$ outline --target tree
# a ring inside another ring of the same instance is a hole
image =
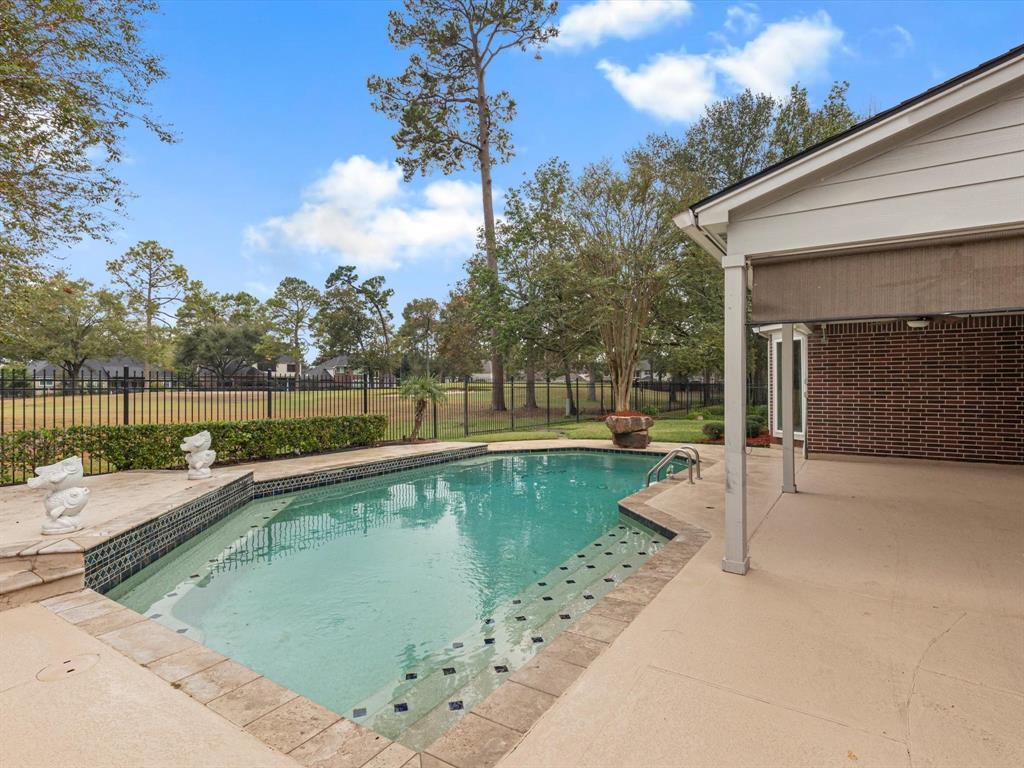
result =
[[[572,214],[577,226],[574,231],[578,261],[574,275],[599,332],[611,381],[615,411],[628,410],[630,393],[644,335],[651,318],[653,306],[675,273],[681,243],[671,219],[673,202],[658,177],[656,159],[648,152],[638,149],[626,154],[624,172],[617,171],[605,162],[587,167],[574,190],[571,201]]]
[[[437,301],[431,298],[411,300],[402,310],[403,323],[398,332],[397,336],[414,371],[423,370],[427,376],[431,376],[431,360],[436,354],[438,343],[439,305]]]
[[[372,107],[399,122],[399,129],[392,137],[401,154],[397,161],[407,180],[436,166],[446,175],[464,168],[468,159],[479,172],[483,207],[486,262],[491,270],[497,269],[492,183],[492,165],[510,160],[514,150],[507,125],[515,117],[516,105],[508,91],[489,92],[487,78],[492,63],[504,50],[534,50],[537,58],[541,47],[558,32],[549,22],[557,10],[557,3],[544,0],[404,0],[404,12],[389,12],[388,38],[398,49],[413,48],[406,71],[395,77],[370,76],[367,87],[375,99]],[[504,411],[503,362],[499,352],[492,350],[492,408]]]
[[[418,438],[428,404],[441,402],[446,399],[446,394],[439,384],[437,380],[430,376],[414,376],[406,379],[402,384],[400,390],[401,398],[414,401],[414,426],[409,438],[410,442],[415,442]]]
[[[257,298],[246,292],[223,294],[207,290],[200,280],[190,280],[185,293],[185,297],[176,312],[176,330],[181,334],[189,333],[207,325],[213,325],[226,320],[230,323],[237,324],[247,323],[263,327],[267,323],[263,307]]]
[[[173,135],[148,113],[147,89],[166,75],[157,57],[144,51],[142,29],[144,18],[158,7],[148,0],[3,0],[0,4],[0,212],[0,271],[25,267],[59,244],[73,243],[84,237],[103,238],[112,228],[111,213],[122,212],[128,195],[114,170],[124,157],[123,132],[133,122],[142,123],[162,141],[173,142]]]
[[[327,278],[320,308],[312,321],[312,333],[325,356],[348,354],[355,365],[371,372],[389,373],[395,368],[395,354],[393,346],[393,316],[388,306],[394,290],[384,287],[384,278],[378,275],[360,282],[354,266],[340,266]]]
[[[321,299],[320,291],[305,281],[294,277],[285,277],[278,285],[273,295],[264,303],[270,325],[270,336],[281,344],[296,361],[298,374],[301,375],[304,356],[307,346],[305,335],[315,311],[319,307]]]
[[[486,353],[479,324],[477,324],[467,287],[461,283],[449,293],[448,300],[440,310],[437,335],[437,352],[439,369],[447,376],[467,377],[478,370]]]
[[[160,328],[169,328],[175,316],[170,306],[180,303],[184,299],[188,282],[188,276],[185,267],[175,262],[173,251],[152,240],[145,240],[133,246],[120,258],[108,261],[106,265],[115,285],[121,286],[128,314],[136,319],[142,330],[142,351],[144,362],[144,377],[148,380],[150,367],[153,361],[165,362],[164,339],[160,338]]]
[[[132,342],[122,305],[115,294],[106,290],[95,290],[87,280],[72,280],[63,272],[57,272],[48,278],[27,288],[28,295],[17,318],[17,334],[8,340],[7,352],[13,357],[24,361],[45,360],[62,369],[67,379],[73,380],[78,377],[86,360],[90,358],[107,358],[123,352]]]
[[[182,335],[179,341],[176,362],[180,367],[203,371],[215,377],[217,381],[223,383],[238,375],[248,372],[261,358],[257,348],[264,335],[261,325],[249,322],[234,323],[222,320],[209,324],[204,324]]]
[[[567,163],[553,158],[540,166],[530,178],[506,194],[504,219],[497,229],[497,272],[491,272],[479,261],[472,282],[478,289],[479,324],[491,329],[505,355],[519,355],[526,369],[526,409],[537,408],[535,389],[536,367],[543,362],[549,373],[553,370],[563,374],[570,414],[577,411],[571,376],[595,340],[593,316],[579,291],[574,233],[576,226],[569,207],[575,184]]]

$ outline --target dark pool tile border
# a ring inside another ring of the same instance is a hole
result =
[[[241,477],[109,539],[85,551],[85,586],[101,593],[106,592],[245,504],[252,499],[253,478],[250,473]]]

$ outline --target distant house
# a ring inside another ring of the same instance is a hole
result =
[[[88,358],[82,365],[78,378],[90,382],[103,383],[109,388],[121,388],[127,380],[129,389],[144,389],[146,363],[139,359],[127,356],[114,356],[110,358]],[[67,374],[63,368],[56,364],[45,360],[36,360],[27,362],[26,368],[30,376],[34,376],[44,387],[48,381],[56,382],[67,378]],[[156,380],[173,377],[173,371],[162,366],[150,364],[149,369],[149,380]]]
[[[294,357],[287,355],[281,355],[268,362],[258,364],[258,369],[264,373],[269,372],[273,378],[295,378],[299,372],[300,364]]]
[[[305,377],[320,379],[329,379],[341,383],[351,383],[359,377],[351,366],[349,355],[339,355],[323,361],[306,369],[304,373]]]

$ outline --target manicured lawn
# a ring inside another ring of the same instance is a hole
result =
[[[556,426],[549,431],[531,431],[499,432],[469,436],[460,440],[475,442],[493,442],[541,439],[550,439],[560,437],[571,439],[610,439],[610,433],[603,422],[592,420]],[[669,416],[657,418],[651,432],[653,441],[688,443],[700,442],[705,439],[701,431],[705,422]]]

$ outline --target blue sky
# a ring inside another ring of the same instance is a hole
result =
[[[148,48],[161,54],[170,76],[152,91],[154,112],[173,125],[182,141],[164,146],[139,128],[129,130],[123,175],[135,197],[114,243],[82,243],[66,255],[64,264],[73,274],[104,283],[104,263],[140,239],[155,239],[172,248],[193,276],[219,291],[247,290],[264,299],[283,276],[295,274],[318,286],[338,263],[357,264],[361,275],[383,274],[396,291],[395,314],[409,298],[442,297],[462,273],[480,218],[476,174],[471,170],[447,178],[437,174],[405,184],[394,167],[393,124],[372,110],[364,82],[370,74],[397,74],[408,55],[388,46],[385,18],[392,2],[344,2],[166,2],[147,30]],[[512,162],[495,170],[495,187],[507,189],[549,156],[560,155],[578,168],[590,161],[617,156],[655,130],[680,134],[708,99],[731,95],[746,86],[778,91],[795,79],[807,85],[817,102],[836,78],[850,81],[850,104],[860,112],[879,111],[1022,42],[1024,4],[1009,2],[690,3],[673,0],[641,2],[562,3],[560,43],[546,51],[541,62],[509,51],[490,73],[490,88],[507,88],[518,101],[519,115],[512,127],[517,153]]]

